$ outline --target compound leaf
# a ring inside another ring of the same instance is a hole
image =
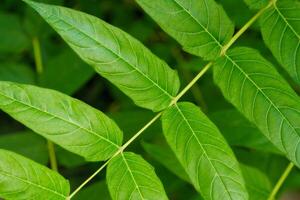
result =
[[[184,0],[137,0],[138,3],[161,27],[165,31],[178,41],[183,47],[185,51],[209,59],[214,59],[219,55],[223,45],[230,39],[234,31],[234,27],[232,23],[221,6],[216,3],[212,0],[192,0],[188,1]]]
[[[300,85],[300,3],[295,1],[285,0],[273,3],[271,7],[266,11],[262,17],[261,22],[261,31],[265,42],[276,58],[287,71],[294,80]]]
[[[37,87],[9,82],[0,82],[0,109],[7,113],[12,117],[37,133],[56,143],[69,151],[76,153],[84,157],[88,160],[93,161],[105,160],[112,156],[122,142],[122,133],[116,124],[109,118],[99,111],[80,101],[56,91]]]
[[[127,95],[132,98],[137,105],[157,111],[161,110],[167,107],[179,90],[179,79],[177,73],[168,67],[168,65],[153,54],[138,41],[123,31],[93,16],[74,10],[58,6],[54,6],[30,1],[25,1],[38,12],[62,37],[83,60],[94,67],[97,72],[114,84]]]
[[[227,199],[238,200],[248,199],[248,195],[245,186],[243,178],[237,161],[229,146],[214,124],[202,113],[198,107],[190,103],[178,103],[165,111],[162,117],[163,130],[166,138],[169,144],[189,176],[194,186],[202,195],[206,199],[210,199],[215,200],[220,199],[229,200]]]
[[[156,175],[153,167],[140,156],[130,152],[124,152],[126,153],[121,153],[112,160],[109,164],[107,170],[107,180],[108,186],[111,196],[113,200],[123,200],[132,199],[136,200],[155,199],[166,200],[168,199],[166,195],[162,184],[159,179]]]
[[[249,48],[236,48],[231,50],[225,55],[217,60],[214,66],[214,80],[221,89],[224,96],[242,113],[259,128],[262,133],[281,151],[299,167],[300,165],[300,119],[300,100],[297,95],[269,62],[262,57],[257,51]]]
[[[6,150],[0,149],[0,197],[6,199],[12,199],[16,200],[27,199],[37,199],[60,200],[66,200],[70,190],[70,187],[68,181],[64,179],[61,175],[41,165],[22,156],[12,152]]]

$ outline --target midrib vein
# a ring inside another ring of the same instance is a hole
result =
[[[280,111],[274,103],[260,88],[244,71],[232,58],[226,54],[224,56],[233,63],[234,67],[235,65],[239,71],[252,83],[255,87],[267,100],[277,112],[281,115],[282,119],[286,121],[288,125],[292,128],[293,132],[295,132],[298,136],[298,133],[294,127],[281,111]],[[282,144],[283,147],[286,152],[287,153],[285,146]]]
[[[122,159],[124,162],[131,177],[136,187],[135,188],[137,189],[140,196],[143,200],[146,200],[143,196],[137,183],[129,166],[126,160],[126,158],[125,158],[123,153],[121,153]]]
[[[0,95],[4,97],[19,103],[25,106],[30,107],[30,108],[46,114],[63,121],[81,129],[93,135],[94,135],[116,147],[119,148],[119,146],[106,138],[105,138],[102,136],[91,130],[87,129],[84,127],[80,126],[77,124],[67,120],[58,116],[45,111],[26,103],[19,101],[19,100],[6,95],[0,92]],[[0,106],[1,108],[1,104]]]
[[[216,174],[221,182],[230,198],[230,199],[234,200],[231,196],[231,194],[228,189],[226,185],[223,180],[219,174],[218,170],[216,169],[207,153],[205,149],[199,140],[190,124],[188,120],[185,116],[180,109],[176,103],[175,105],[178,111],[182,117],[184,121],[185,121],[189,128],[192,133],[192,134],[201,148],[205,156],[216,173]]]
[[[113,55],[122,60],[129,66],[134,70],[135,70],[139,73],[145,78],[153,84],[164,93],[168,96],[168,98],[172,100],[173,98],[174,97],[170,94],[164,89],[154,81],[145,74],[140,70],[136,67],[131,64],[124,58],[120,55],[116,53],[109,48],[107,47],[99,41],[90,36],[88,33],[86,33],[75,26],[62,18],[58,18],[57,16],[53,15],[57,20],[61,20],[63,22],[67,24],[73,28],[77,31],[81,33],[85,36],[93,41],[100,46],[106,49],[113,54]],[[52,26],[50,22],[49,24]],[[105,22],[100,21],[103,23]],[[106,26],[106,24],[103,25]],[[49,18],[52,16],[48,17]],[[99,20],[98,18],[97,20]]]
[[[286,19],[284,15],[282,14],[280,10],[277,6],[275,2],[273,5],[274,5],[274,8],[280,17],[286,24],[289,28],[295,35],[298,39],[300,42],[300,37],[299,35],[294,29]]]
[[[68,196],[62,195],[64,194],[59,193],[56,191],[41,185],[39,185],[26,179],[16,176],[15,176],[11,174],[6,172],[7,171],[0,170],[0,174],[1,173],[5,176],[7,176],[11,178],[15,178],[25,183],[32,185],[41,189],[44,190],[48,191],[62,197],[66,198]]]
[[[204,30],[216,43],[222,50],[223,47],[221,43],[220,45],[220,42],[210,33],[206,27],[202,25],[202,23],[197,20],[199,19],[197,19],[183,6],[178,2],[177,1],[178,0],[174,0],[174,2],[176,2],[176,4],[186,12],[196,23],[200,25],[203,30],[204,28]],[[207,10],[207,15],[209,15],[208,11]]]

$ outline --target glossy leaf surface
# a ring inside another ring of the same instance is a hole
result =
[[[36,200],[40,199],[59,200],[65,200],[69,194],[70,187],[68,181],[64,179],[61,175],[49,169],[26,158],[17,154],[6,150],[0,149],[0,197],[7,199],[21,200],[26,199],[31,199]]]
[[[165,111],[162,117],[162,121],[164,134],[169,144],[189,176],[193,184],[205,199],[217,200],[218,199],[226,199],[237,200],[248,199],[248,195],[245,187],[243,178],[237,161],[229,146],[217,128],[201,111],[198,107],[191,103],[178,103]]]
[[[153,199],[157,199],[166,200],[168,199],[166,195],[162,184],[159,179],[156,175],[153,167],[140,156],[130,152],[124,152],[126,153],[121,153],[110,162],[107,169],[107,182],[111,196],[113,200],[123,200],[132,199],[136,200]]]
[[[298,166],[300,166],[300,133],[299,129],[300,125],[300,100],[298,96],[278,73],[273,66],[256,51],[249,48],[236,48],[231,50],[223,57],[219,58],[214,66],[214,77],[215,81],[222,91],[225,97],[243,113],[250,121],[254,123],[267,138],[281,151]]]
[[[289,0],[284,0],[273,4],[263,15],[261,21],[261,31],[265,42],[276,58],[286,70],[293,79],[300,85],[300,2]]]
[[[77,11],[59,6],[55,6],[39,3],[35,3],[31,1],[25,1],[32,7],[54,28],[71,47],[83,60],[93,66],[97,72],[114,84],[134,101],[139,106],[157,111],[161,110],[167,107],[179,90],[179,79],[177,73],[170,68],[166,63],[157,57],[146,48],[138,41],[126,33],[119,29],[93,16]]]
[[[212,0],[193,0],[189,1],[183,0],[137,0],[138,4],[161,26],[163,30],[169,34],[174,38],[183,46],[184,50],[195,55],[203,57],[207,59],[215,59],[220,54],[222,46],[230,39],[234,31],[234,27],[232,23],[221,6],[216,3]]]
[[[105,160],[111,156],[114,152],[118,150],[119,146],[122,142],[122,133],[115,123],[101,112],[78,100],[53,90],[46,89],[33,86],[7,82],[0,82],[0,108],[11,116],[37,133],[58,144],[69,151],[76,153],[84,157],[88,160],[93,161]]]

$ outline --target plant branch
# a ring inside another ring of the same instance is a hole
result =
[[[126,147],[128,147],[137,137],[141,135],[144,130],[145,130],[157,120],[162,114],[162,112],[160,112],[149,122],[141,129],[130,139],[108,160],[92,175],[81,184],[68,198],[68,200],[70,200],[77,193],[91,180],[106,167],[111,160],[120,153],[124,151]],[[220,55],[221,56],[225,54],[226,52],[245,31],[253,24],[256,20],[267,8],[273,4],[269,3],[266,7],[262,9],[247,22],[231,39],[222,49]],[[169,107],[177,103],[178,100],[196,83],[208,70],[213,64],[213,61],[211,61],[202,68],[202,69],[186,87],[173,99],[168,107]]]
[[[51,141],[47,140],[47,144],[49,156],[51,169],[55,170],[53,171],[58,171],[58,167],[56,157],[54,144]]]
[[[81,188],[82,188],[91,180],[107,166],[110,161],[119,154],[124,151],[126,147],[130,145],[139,135],[156,121],[162,114],[162,112],[160,112],[153,118],[142,128],[129,140],[122,146],[119,149],[112,157],[108,160],[93,174],[87,179],[78,187],[77,188],[68,198],[68,200],[72,198],[75,194],[79,192]]]
[[[33,50],[34,54],[34,58],[36,67],[36,71],[38,75],[38,81],[39,83],[39,78],[40,76],[43,72],[43,65],[41,52],[39,39],[36,37],[35,36],[32,40]],[[54,145],[51,141],[47,140],[47,144],[49,156],[51,169],[58,171],[56,156],[55,151]]]
[[[225,55],[226,51],[231,47],[242,34],[256,21],[270,6],[274,4],[273,0],[268,4],[268,5],[257,12],[243,27],[232,37],[228,43],[224,46],[223,47],[221,51],[221,56],[224,55]]]
[[[189,70],[184,67],[185,63],[185,61],[179,49],[175,48],[171,50],[173,51],[172,52],[173,56],[177,62],[178,64],[178,72],[179,70],[182,74],[183,78],[185,81],[186,82],[190,81],[193,77],[193,75]],[[207,111],[208,108],[204,99],[200,88],[199,85],[195,84],[192,88],[191,86],[191,92],[194,98],[197,103],[202,109],[203,111]]]
[[[39,39],[36,37],[35,36],[32,40],[33,49],[34,57],[36,68],[37,74],[40,75],[42,74],[43,70],[43,66],[41,52]]]
[[[124,151],[134,140],[138,137],[150,126],[158,119],[159,119],[162,114],[162,112],[160,112],[154,117],[142,128],[132,137],[123,145],[122,145],[116,153],[108,160],[93,174],[87,179],[69,196],[68,200],[72,198],[77,193],[91,180],[107,166],[110,161],[116,156],[120,153]],[[182,92],[177,95],[170,104],[169,107],[175,104],[184,94],[184,93],[188,91],[193,85],[209,68],[212,64],[212,62],[211,62],[205,66],[198,74],[182,91]]]
[[[186,87],[176,96],[170,104],[169,106],[171,106],[175,104],[191,87],[206,73],[211,66],[212,66],[213,62],[210,62],[204,66],[202,70],[198,73]]]
[[[100,172],[105,168],[112,159],[120,153],[118,150],[112,157],[108,160],[95,172],[87,179],[78,187],[77,186],[76,190],[66,199],[69,200],[75,195],[90,181]]]
[[[268,200],[274,200],[276,196],[276,195],[286,179],[292,170],[294,166],[294,165],[291,161],[289,164],[276,184],[268,198]]]

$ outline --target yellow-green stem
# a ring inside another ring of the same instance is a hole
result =
[[[129,140],[121,147],[119,149],[112,157],[108,160],[93,174],[87,179],[78,187],[77,188],[68,198],[69,199],[70,199],[79,192],[81,188],[82,188],[91,180],[99,173],[104,169],[113,158],[119,154],[124,151],[124,149],[132,143],[139,135],[156,121],[162,114],[161,112],[160,112],[141,129]]]
[[[49,155],[51,169],[52,169],[56,171],[58,171],[57,161],[56,158],[55,149],[54,145],[51,141],[47,140],[47,143]]]
[[[39,75],[42,74],[43,70],[43,66],[41,52],[39,39],[36,37],[35,36],[32,40],[33,47],[34,59],[35,60],[36,70]]]
[[[43,72],[43,67],[42,56],[40,47],[40,43],[38,37],[33,37],[32,41],[34,57],[36,67],[36,71],[38,75],[38,81],[40,76]],[[47,140],[47,144],[49,156],[50,164],[52,170],[58,171],[56,156],[55,151],[54,145],[51,141]]]
[[[176,48],[175,47],[172,51],[173,56],[176,60],[178,64],[178,71],[181,72],[182,75],[186,82],[190,81],[193,77],[193,74],[187,69],[185,69],[184,64],[185,66],[185,61],[182,55],[178,49]],[[198,84],[195,84],[190,90],[197,104],[201,107],[203,111],[207,111],[208,108],[204,99],[200,88]]]
[[[121,152],[123,152],[127,146],[129,146],[138,136],[142,134],[142,132],[155,122],[162,114],[162,112],[160,112],[149,122],[129,140],[108,160],[93,174],[80,185],[68,198],[68,200],[70,200],[75,195],[91,180],[107,166],[110,161]],[[268,5],[268,6],[262,9],[245,24],[231,39],[231,40],[222,48],[220,56],[224,55],[229,48],[255,21],[271,4]],[[202,68],[202,69],[190,83],[172,100],[169,106],[169,107],[177,103],[178,100],[196,83],[208,70],[213,64],[212,60]]]
[[[275,198],[279,190],[288,176],[292,170],[294,166],[294,165],[291,161],[280,178],[273,189],[268,198],[268,200],[275,200]]]
[[[132,137],[123,145],[120,148],[112,157],[108,160],[93,174],[87,179],[78,187],[76,189],[68,198],[68,200],[70,199],[79,192],[81,188],[82,188],[99,173],[103,170],[105,166],[107,166],[110,161],[116,156],[120,153],[124,151],[133,141],[137,138],[150,126],[158,119],[159,119],[162,114],[162,112],[160,112],[154,117],[142,128]],[[192,87],[195,82],[208,70],[212,63],[210,63],[206,65],[198,74],[182,91],[182,92],[177,95],[170,104],[169,106],[171,106],[175,104],[184,94],[188,89]]]
[[[105,168],[112,159],[120,153],[121,152],[117,152],[108,160],[95,172],[87,179],[78,187],[77,186],[76,190],[66,199],[69,200],[81,190],[87,183],[91,180],[100,172]]]
[[[226,45],[222,48],[221,52],[221,56],[225,54],[226,52],[236,41],[252,24],[263,14],[265,10],[269,8],[274,2],[272,0],[268,5],[257,12],[243,27],[234,35]]]
[[[202,70],[198,73],[190,83],[177,95],[170,104],[170,106],[175,104],[191,87],[206,73],[211,66],[212,66],[213,62],[209,62],[208,64],[204,66]]]
[[[145,130],[150,126],[158,119],[159,119],[162,114],[162,112],[160,112],[150,121],[142,128],[131,138],[122,146],[120,148],[112,157],[108,160],[93,174],[87,179],[78,187],[76,189],[68,198],[68,200],[69,200],[75,195],[91,180],[107,166],[110,161],[116,156],[120,153],[124,151],[134,140],[142,134],[144,130]],[[171,106],[175,104],[184,94],[184,93],[188,91],[188,89],[192,87],[195,82],[207,71],[212,64],[212,61],[205,66],[191,82],[176,96],[170,104],[169,106]]]

